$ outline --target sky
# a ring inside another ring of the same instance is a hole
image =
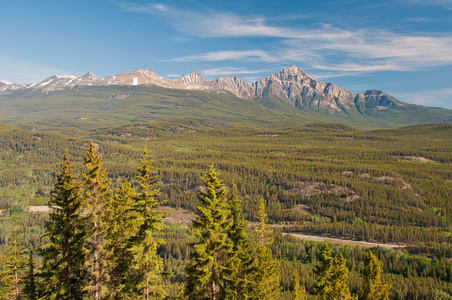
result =
[[[251,83],[295,64],[315,79],[335,83],[339,86],[357,93],[370,89],[379,89],[405,102],[452,109],[452,0],[372,0],[264,1],[258,0],[198,1],[186,0],[156,1],[84,0],[71,1],[51,0],[5,0],[0,7],[0,78],[9,82],[26,83],[38,82],[52,75],[76,74],[81,75],[91,72],[101,77],[147,68],[168,79],[175,79],[192,71],[200,72],[207,80],[233,75]]]

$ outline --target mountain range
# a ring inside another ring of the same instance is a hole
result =
[[[221,77],[210,81],[205,79],[200,73],[192,72],[175,80],[166,79],[150,70],[139,69],[131,73],[121,73],[100,78],[90,72],[82,76],[76,75],[51,76],[38,83],[24,84],[10,83],[6,81],[0,80],[0,95],[15,93],[47,92],[71,89],[80,86],[126,85],[152,85],[174,89],[199,90],[218,93],[230,93],[240,98],[259,100],[268,97],[275,97],[286,101],[296,107],[316,110],[330,114],[340,114],[354,107],[363,113],[367,107],[376,107],[380,109],[403,109],[404,104],[384,92],[376,90],[370,90],[359,94],[353,93],[334,84],[315,80],[298,67],[293,66],[252,83],[248,83],[234,76]]]
[[[353,119],[358,120],[360,124],[365,124],[367,120],[381,118],[378,122],[371,121],[378,127],[393,127],[416,124],[452,122],[452,110],[419,106],[402,102],[380,90],[370,90],[360,93],[353,93],[332,83],[315,80],[301,69],[293,65],[250,84],[234,76],[221,77],[214,80],[206,80],[200,73],[192,72],[175,80],[166,79],[150,70],[140,69],[130,73],[121,73],[100,78],[94,74],[88,73],[82,76],[76,75],[51,76],[40,82],[28,84],[18,84],[0,80],[0,97],[39,97],[39,95],[49,95],[55,92],[66,93],[88,88],[93,89],[104,89],[109,86],[117,91],[130,89],[134,86],[145,87],[158,87],[181,92],[189,90],[195,90],[219,95],[232,96],[260,104],[278,113],[283,113],[286,117],[289,113],[291,118],[297,114],[302,118],[317,119],[320,113],[322,121],[342,122],[354,126]],[[64,95],[60,95],[61,103],[67,100]],[[176,97],[183,102],[184,95]],[[118,98],[127,97],[119,93]],[[39,103],[33,103],[34,107],[39,107]]]

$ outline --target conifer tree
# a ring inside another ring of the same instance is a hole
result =
[[[225,273],[227,274],[228,254],[231,250],[232,245],[228,238],[227,232],[229,226],[229,222],[227,218],[229,213],[226,195],[227,191],[212,166],[209,170],[202,179],[204,181],[205,191],[198,191],[198,198],[201,204],[197,207],[200,216],[193,221],[193,235],[196,237],[197,241],[190,245],[191,249],[190,256],[191,261],[186,269],[187,275],[187,281],[185,287],[185,296],[190,299],[205,299],[218,300],[224,298],[225,283],[223,278]]]
[[[333,264],[333,259],[331,256],[331,250],[327,241],[325,240],[321,248],[319,258],[319,264],[315,267],[314,272],[319,278],[314,284],[311,292],[315,295],[319,295],[323,298],[330,291],[331,287],[331,280],[330,282],[332,268]]]
[[[295,272],[294,275],[294,285],[292,295],[292,300],[306,300],[307,298],[306,289],[305,291],[304,286],[300,285],[298,272]]]
[[[257,241],[258,247],[261,247],[271,245],[274,241],[272,234],[272,230],[270,230],[268,224],[267,224],[269,219],[267,214],[265,211],[265,203],[263,197],[261,196],[259,200],[258,221],[258,223],[256,229]]]
[[[21,289],[22,289],[21,282],[21,278],[22,272],[24,265],[24,260],[22,254],[23,251],[20,246],[19,241],[19,235],[16,229],[16,226],[14,225],[12,232],[9,238],[7,251],[6,254],[5,269],[1,274],[1,278],[2,288],[0,293],[1,299],[12,299],[16,300],[20,299]]]
[[[346,266],[346,261],[341,253],[335,256],[331,272],[331,290],[325,295],[327,300],[346,299],[352,299],[347,283],[348,277],[349,272]]]
[[[38,294],[36,278],[36,273],[35,260],[33,257],[33,252],[31,249],[29,256],[29,258],[27,264],[27,272],[24,278],[24,286],[23,293],[28,300],[35,300],[38,298]]]
[[[157,249],[164,241],[154,239],[154,234],[158,233],[162,227],[162,220],[167,212],[155,209],[165,203],[163,201],[159,201],[155,198],[160,195],[160,190],[156,187],[159,185],[157,172],[153,170],[152,161],[148,157],[146,148],[145,147],[138,171],[139,190],[136,195],[133,209],[137,216],[135,225],[139,228],[136,234],[131,240],[132,246],[130,250],[133,257],[132,264],[132,269],[135,275],[134,282],[134,289],[141,299],[155,299],[164,298],[166,294],[166,287],[162,284],[163,260],[157,253]]]
[[[363,280],[362,289],[358,293],[358,300],[368,300],[372,299],[379,300],[388,300],[389,296],[390,284],[386,283],[381,279],[381,275],[383,267],[383,263],[370,251],[366,255],[364,262],[363,276]]]
[[[88,245],[89,256],[87,265],[88,275],[88,280],[87,290],[91,293],[94,300],[99,300],[109,294],[108,285],[109,279],[106,250],[107,244],[105,237],[108,225],[105,213],[108,209],[109,200],[112,196],[109,185],[110,181],[107,177],[107,172],[102,169],[103,165],[100,155],[97,151],[95,143],[91,141],[84,163],[86,170],[83,174],[84,194],[84,202],[88,215],[88,229],[90,238]]]
[[[265,211],[265,205],[263,197],[261,195],[258,216],[258,224],[256,229],[257,241],[257,252],[256,256],[254,280],[255,284],[252,299],[275,299],[279,296],[281,288],[280,285],[280,277],[281,271],[280,266],[280,262],[272,257],[272,253],[269,245],[273,243],[272,231],[268,227],[268,216]]]
[[[118,191],[112,199],[107,212],[108,226],[106,237],[108,241],[108,259],[110,278],[110,299],[123,299],[132,292],[131,284],[132,264],[132,256],[130,252],[130,237],[136,235],[138,230],[136,223],[137,214],[133,209],[135,193],[128,181],[124,180]]]
[[[86,260],[86,252],[84,248],[87,239],[86,224],[86,219],[82,211],[81,187],[78,176],[73,174],[74,166],[70,160],[68,153],[66,151],[61,168],[62,172],[58,177],[57,181],[51,193],[51,197],[49,204],[51,211],[49,215],[49,219],[45,224],[47,231],[46,236],[49,241],[45,246],[41,254],[43,261],[43,267],[42,274],[44,286],[44,292],[48,299],[81,299],[83,295],[83,289],[86,282],[84,264]]]
[[[322,246],[319,258],[319,263],[314,270],[314,273],[319,277],[313,288],[313,294],[319,296],[323,300],[348,299],[352,299],[347,285],[348,275],[349,272],[346,266],[346,261],[340,252],[334,259],[331,256],[331,251],[328,242],[326,240]]]
[[[231,213],[230,222],[230,226],[228,232],[228,237],[232,244],[232,248],[229,254],[229,261],[230,267],[227,269],[231,272],[228,275],[229,280],[226,295],[226,299],[248,299],[253,288],[252,271],[253,273],[253,260],[250,240],[246,232],[248,225],[243,216],[241,206],[241,202],[237,196],[237,188],[235,184],[232,184],[230,197],[229,198],[229,204]]]

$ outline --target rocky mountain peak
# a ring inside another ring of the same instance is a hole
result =
[[[134,74],[150,77],[153,77],[157,75],[158,76],[156,73],[151,70],[147,69],[141,69],[141,68],[136,71],[137,72],[131,73]]]
[[[301,69],[295,66],[285,68],[279,72],[278,72],[272,75],[276,77],[280,80],[288,81],[301,82],[305,80],[313,80],[310,76]]]
[[[293,75],[302,75],[308,77],[310,76],[306,73],[300,68],[294,65],[295,66],[289,67],[287,67],[281,70],[280,73],[283,73]]]
[[[218,93],[229,93],[241,98],[259,101],[264,98],[278,98],[299,109],[317,110],[329,114],[346,114],[347,110],[355,107],[364,114],[367,108],[389,109],[399,109],[404,105],[394,98],[381,91],[371,90],[358,94],[353,93],[334,84],[315,80],[297,66],[291,66],[259,80],[252,84],[245,82],[234,76],[221,77],[211,81],[207,80],[199,73],[193,71],[175,80],[165,79],[149,69],[139,69],[135,72],[127,73],[126,72],[100,78],[92,73],[87,73],[81,77],[77,75],[54,75],[45,79],[41,82],[25,85],[11,84],[3,80],[0,81],[0,95],[18,91],[29,92],[45,92],[68,89],[78,86],[123,85],[154,85],[167,88],[201,90]]]
[[[201,74],[194,71],[193,71],[188,74],[183,76],[176,80],[177,83],[183,84],[187,86],[187,88],[191,87],[195,87],[199,88],[199,87],[207,85],[207,81]]]
[[[398,110],[402,109],[404,105],[398,101],[398,100],[382,91],[374,89],[368,90],[364,92],[357,95],[355,99],[355,106],[362,108],[362,107],[371,108],[375,107],[380,110],[389,109],[393,109]]]
[[[205,79],[202,74],[199,73],[194,71],[192,71],[188,74],[181,77],[199,78],[200,78],[204,80],[205,80]]]
[[[86,79],[90,79],[93,80],[98,79],[100,78],[96,75],[90,72],[87,73],[80,78]]]
[[[223,77],[215,79],[217,80],[212,81],[210,85],[215,87],[218,92],[222,91],[226,91],[231,93],[241,98],[249,99],[253,97],[252,89],[252,85],[234,76],[227,76]]]

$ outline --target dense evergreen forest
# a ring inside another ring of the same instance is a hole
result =
[[[452,299],[452,201],[452,124],[423,125],[387,130],[361,131],[345,125],[320,123],[276,128],[253,127],[249,125],[191,118],[149,123],[136,123],[87,131],[65,128],[61,132],[26,130],[0,123],[0,247],[2,287],[14,299],[15,286],[11,284],[12,259],[18,257],[19,291],[23,299],[51,299],[51,295],[60,295],[50,286],[35,283],[58,271],[51,269],[57,256],[50,234],[56,215],[29,211],[30,206],[57,204],[59,183],[62,187],[62,158],[66,150],[72,162],[73,176],[79,176],[80,185],[76,193],[81,202],[74,209],[84,225],[77,229],[82,247],[74,250],[79,260],[75,262],[81,286],[73,286],[73,299],[92,298],[98,290],[98,298],[127,299],[128,295],[144,295],[150,285],[158,287],[149,298],[188,299],[240,299],[238,291],[263,291],[264,287],[256,289],[252,284],[261,283],[258,263],[267,264],[271,282],[266,283],[272,299],[337,299],[355,296],[361,299]],[[204,264],[205,256],[198,252],[204,236],[223,236],[218,244],[218,272],[209,272],[210,291],[216,296],[200,294],[201,278],[207,278],[195,264]],[[290,232],[400,245],[400,249],[364,248],[298,240],[282,232]],[[94,191],[99,191],[88,184],[92,166],[88,152],[101,154],[104,173],[97,175],[98,183],[106,189],[101,195],[93,196]],[[196,222],[163,222],[165,206],[197,213]],[[208,225],[209,215],[201,207],[209,207],[203,200],[212,198],[222,202],[216,219],[225,221],[212,226]],[[146,173],[147,160],[142,157],[145,146],[160,183]],[[371,296],[370,282],[377,282],[387,293]],[[209,178],[219,176],[225,185],[208,189]],[[130,217],[120,219],[103,206],[114,206]],[[232,238],[234,221],[241,226],[240,238]],[[111,225],[132,220],[136,222],[117,228]],[[240,240],[244,243],[239,247],[226,241]],[[204,232],[205,227],[217,230],[216,234]],[[104,259],[87,264],[93,256]],[[154,264],[153,272],[146,272],[148,264]],[[103,210],[104,220],[94,220]],[[264,299],[250,292],[250,299]],[[44,285],[47,290],[32,289]],[[129,258],[114,261],[112,257]],[[242,280],[241,274],[252,274]],[[126,204],[134,208],[120,208]]]

